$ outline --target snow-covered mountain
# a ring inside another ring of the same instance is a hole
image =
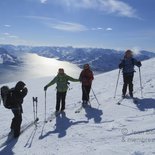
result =
[[[118,66],[118,64],[122,58],[124,54],[124,51],[119,51],[110,49],[96,48],[82,48],[64,47],[35,47],[31,49],[31,52],[33,52],[46,57],[56,58],[59,60],[64,61],[68,61],[72,63],[76,64],[81,67],[86,63],[89,63],[94,71],[103,72],[109,71],[117,68]],[[155,53],[154,53],[147,51],[140,51],[135,57],[140,60],[145,60],[150,58],[155,57]]]
[[[112,70],[117,68],[118,66],[118,64],[122,58],[124,54],[124,51],[119,51],[110,49],[96,48],[74,48],[70,46],[68,47],[54,47],[42,46],[38,47],[24,46],[2,45],[0,45],[2,47],[6,49],[9,53],[13,53],[15,55],[19,57],[20,55],[21,54],[29,52],[31,53],[35,53],[41,56],[43,56],[49,58],[55,58],[62,61],[68,61],[72,63],[76,64],[80,67],[82,67],[84,63],[89,63],[94,71],[100,72],[104,72]],[[147,51],[140,51],[139,53],[135,55],[136,58],[140,60],[145,60],[150,58],[155,57],[155,53]]]
[[[89,63],[94,71],[104,72],[107,71],[111,70],[117,67],[122,55],[122,52],[119,52],[114,50],[106,49],[88,48],[82,48],[64,47],[56,47],[50,48],[52,47],[37,47],[30,50],[33,52],[46,57],[55,57],[59,60],[66,61],[76,64],[80,67],[82,67],[84,63]]]
[[[7,65],[16,65],[20,63],[19,59],[15,56],[9,53],[6,49],[2,48],[0,48],[0,64]]]
[[[122,86],[122,75],[120,75],[116,97],[114,99],[114,93],[118,74],[118,70],[111,71],[106,73],[95,76],[92,87],[95,94],[100,104],[100,106],[91,90],[90,101],[92,108],[81,109],[83,110],[79,113],[75,113],[75,110],[81,106],[81,83],[71,83],[70,90],[68,90],[66,101],[66,108],[65,113],[59,116],[51,122],[44,124],[45,112],[44,114],[45,101],[43,87],[53,78],[43,78],[32,80],[24,81],[27,85],[29,91],[24,101],[23,108],[24,109],[22,126],[33,120],[32,97],[38,97],[38,114],[39,120],[37,129],[34,126],[27,130],[17,139],[7,144],[7,137],[0,141],[0,155],[9,155],[13,154],[18,155],[26,155],[30,154],[37,155],[81,155],[104,155],[151,155],[155,154],[154,141],[155,143],[155,128],[154,124],[155,116],[155,69],[155,59],[151,59],[143,62],[142,63],[141,71],[143,90],[142,89],[143,97],[142,99],[141,94],[139,81],[139,71],[137,68],[134,77],[134,96],[137,97],[137,104],[133,103],[132,99],[128,98],[123,100],[121,105],[116,104],[119,99],[120,99]],[[0,129],[0,134],[2,135],[9,132],[10,123],[13,116],[10,110],[5,109],[1,104],[0,111],[1,116],[0,119],[1,124]],[[55,110],[55,99],[56,93],[54,84],[47,91],[47,117]],[[16,83],[8,83],[9,87],[13,87]]]

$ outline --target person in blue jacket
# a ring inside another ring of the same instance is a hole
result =
[[[135,70],[134,69],[135,64],[137,67],[141,67],[141,65],[142,65],[140,61],[138,61],[134,58],[133,57],[133,52],[131,50],[127,50],[125,53],[124,57],[119,65],[119,69],[122,69],[123,75],[123,82],[124,82],[122,91],[122,95],[123,99],[126,95],[127,87],[129,88],[129,93],[130,97],[134,98],[133,97],[133,79]]]

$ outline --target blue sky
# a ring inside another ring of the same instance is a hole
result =
[[[128,49],[128,48],[136,50],[143,49],[153,51],[155,52],[155,48],[154,44],[155,40],[155,10],[154,8],[155,4],[155,0],[0,0],[0,44],[28,45],[32,45],[63,46],[86,47],[98,47],[114,49]]]

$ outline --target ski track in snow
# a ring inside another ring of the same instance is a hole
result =
[[[71,90],[68,91],[66,99],[66,108],[65,112],[57,116],[52,122],[44,123],[44,94],[43,87],[53,78],[49,77],[25,81],[30,91],[24,101],[23,108],[24,109],[22,126],[33,120],[32,97],[38,97],[38,114],[39,120],[37,127],[33,126],[25,131],[18,139],[14,139],[9,144],[7,141],[8,137],[4,138],[0,140],[0,155],[43,155],[87,155],[104,155],[148,155],[155,154],[155,149],[154,145],[155,141],[155,128],[154,124],[155,116],[155,71],[149,68],[155,68],[155,58],[142,63],[143,65],[141,69],[143,89],[143,98],[141,97],[138,68],[134,78],[134,96],[137,97],[138,103],[135,105],[131,99],[124,99],[120,105],[115,104],[120,99],[122,86],[122,75],[120,75],[116,98],[113,97],[118,73],[118,69],[113,71],[98,75],[95,78],[92,86],[100,105],[98,103],[91,90],[90,101],[92,108],[88,107],[80,111],[80,113],[74,113],[81,105],[81,83],[71,83]],[[10,123],[13,116],[10,110],[8,110],[1,106],[0,111],[1,115],[0,120],[1,124],[0,129],[1,136],[9,132]],[[55,110],[56,94],[54,85],[49,88],[47,92],[47,118]],[[16,83],[8,83],[11,88]]]

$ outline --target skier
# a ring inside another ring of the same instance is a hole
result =
[[[82,84],[82,105],[85,106],[88,104],[89,100],[89,95],[91,88],[92,82],[94,78],[93,73],[90,68],[89,64],[85,64],[83,67],[83,69],[81,73],[79,78]]]
[[[134,68],[135,64],[137,67],[141,67],[141,62],[136,60],[137,59],[133,58],[133,52],[131,50],[127,50],[125,53],[124,58],[119,65],[119,69],[123,69],[123,82],[124,82],[122,90],[122,98],[125,98],[127,89],[128,86],[129,90],[129,93],[130,97],[134,98],[133,97],[133,85],[132,81],[133,83],[134,71],[135,73]]]
[[[68,83],[70,83],[67,81],[78,82],[79,80],[80,79],[75,79],[71,77],[64,73],[64,69],[63,68],[59,68],[57,76],[49,83],[44,87],[44,91],[46,91],[48,87],[56,83],[57,85],[56,90],[57,88],[56,99],[56,112],[62,111],[61,112],[65,110],[65,100],[68,87]],[[60,106],[60,102],[61,104],[61,109]]]
[[[6,109],[7,108],[8,108],[12,110],[14,117],[12,120],[10,128],[11,128],[11,132],[9,133],[13,133],[15,138],[19,137],[20,133],[20,130],[22,121],[22,117],[23,109],[22,107],[23,99],[27,94],[28,91],[26,87],[25,88],[25,83],[21,81],[20,81],[15,85],[16,86],[10,89],[6,86],[4,86],[1,88],[1,92],[2,98],[4,105],[7,105]]]

